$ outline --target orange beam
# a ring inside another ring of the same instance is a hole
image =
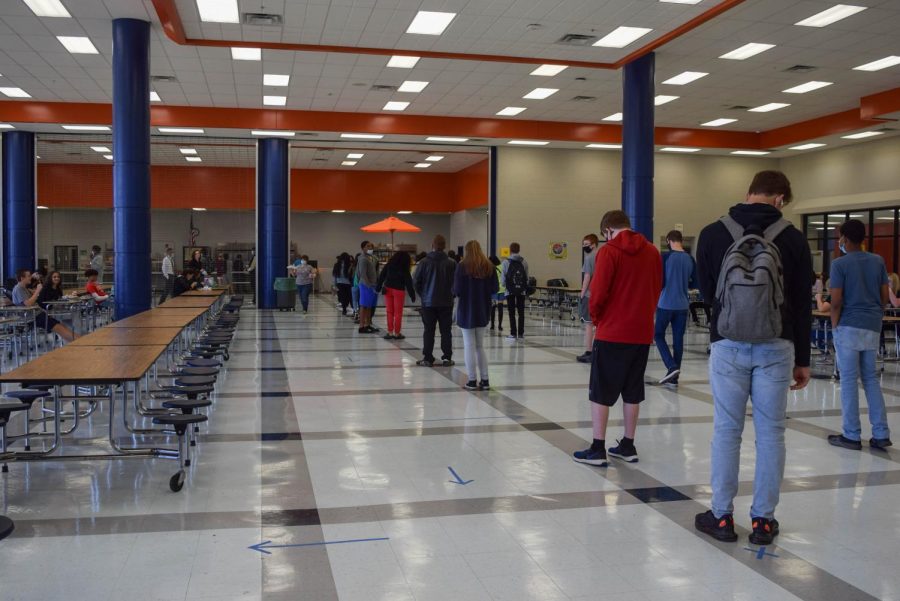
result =
[[[860,118],[860,109],[852,109],[844,112],[829,115],[767,131],[762,133],[760,148],[772,148],[789,144],[847,132],[867,127],[880,122],[873,120]]]
[[[883,115],[900,111],[900,88],[894,88],[894,89],[863,97],[860,102],[860,117],[863,119],[876,119]]]

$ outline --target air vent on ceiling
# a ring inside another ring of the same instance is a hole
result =
[[[313,158],[312,161],[315,162],[319,161],[323,162],[327,162],[329,160],[325,158]]]
[[[278,14],[248,12],[243,14],[243,23],[247,25],[262,26],[281,26],[283,22],[283,16]]]
[[[487,140],[483,138],[470,138],[469,141],[478,143],[479,142],[486,142]]]
[[[555,42],[557,44],[575,46],[589,46],[599,38],[595,36],[580,34],[566,34]]]
[[[307,132],[297,132],[296,136],[297,135],[300,136],[315,137],[319,135],[317,133]]]
[[[407,161],[404,163],[414,165],[419,164],[419,161]]]
[[[741,105],[734,105],[726,108],[729,110],[748,110],[752,107],[749,106]]]
[[[177,82],[177,77],[170,75],[152,75],[150,80],[157,82]]]
[[[73,152],[66,152],[67,155],[72,156],[81,156],[82,154],[81,152],[75,151]]]
[[[817,70],[818,67],[806,65],[795,65],[784,70],[784,72],[805,73],[811,72]]]
[[[574,97],[570,100],[577,102],[593,102],[597,100],[597,97],[581,95],[578,95]]]
[[[372,91],[387,91],[392,92],[397,91],[398,87],[399,86],[391,85],[373,84],[370,89]]]

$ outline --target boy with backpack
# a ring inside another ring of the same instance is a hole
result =
[[[510,340],[524,340],[525,300],[528,293],[528,264],[520,254],[520,244],[515,241],[509,245],[510,255],[501,265],[501,279],[507,290],[507,303],[509,310],[510,333],[506,338]],[[516,316],[518,312],[518,321]]]
[[[741,436],[744,428],[747,399],[751,399],[756,440],[756,459],[753,500],[750,512],[752,530],[749,541],[760,546],[770,545],[780,529],[774,514],[779,498],[785,463],[784,436],[788,390],[800,390],[809,382],[811,311],[809,292],[814,281],[810,250],[803,234],[781,217],[781,208],[793,198],[788,178],[780,171],[765,171],[755,174],[744,203],[732,207],[727,216],[703,228],[698,241],[698,273],[701,292],[712,303],[710,381],[714,402],[714,421],[711,448],[712,510],[696,515],[694,528],[721,541],[736,542],[733,517],[733,500],[738,491]]]

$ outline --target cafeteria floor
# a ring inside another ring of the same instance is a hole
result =
[[[488,337],[492,391],[465,392],[460,336],[454,336],[456,368],[418,368],[422,323],[407,309],[404,342],[387,342],[378,335],[362,335],[320,295],[308,315],[243,310],[227,371],[183,492],[170,493],[171,460],[12,464],[0,483],[0,510],[17,522],[13,536],[0,543],[0,599],[172,600],[176,599],[355,600],[691,600],[900,600],[897,554],[900,525],[900,453],[857,452],[829,447],[824,437],[840,428],[839,387],[822,371],[806,390],[789,397],[787,474],[778,513],[783,533],[764,551],[748,543],[744,529],[737,544],[717,543],[693,531],[693,516],[707,504],[712,406],[706,370],[705,330],[691,328],[680,388],[649,387],[636,440],[641,462],[628,465],[615,461],[605,470],[572,462],[571,453],[591,438],[586,386],[589,367],[575,362],[582,335],[579,329],[530,320],[523,343]],[[754,457],[752,424],[748,421],[744,439],[741,492],[735,506],[738,525],[746,528]],[[900,433],[900,381],[897,364],[888,363],[884,384],[893,430]],[[68,449],[85,450],[106,431],[104,417],[97,415]],[[665,372],[654,349],[646,377],[654,382]],[[617,406],[608,439],[622,437],[621,411]],[[375,324],[384,327],[384,311],[379,309]]]

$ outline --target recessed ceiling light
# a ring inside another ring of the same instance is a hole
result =
[[[295,132],[291,131],[273,130],[252,130],[250,134],[255,136],[278,137],[295,137]]]
[[[375,140],[382,139],[384,136],[380,134],[369,134],[347,133],[340,134],[340,138],[353,139],[370,139]]]
[[[520,140],[512,140],[507,143],[513,145],[538,146],[542,146],[550,144],[548,141],[542,141]]]
[[[545,64],[538,67],[529,74],[536,76],[554,76],[558,74],[567,68],[567,66],[561,65],[553,65]]]
[[[405,32],[409,34],[434,35],[441,35],[455,17],[456,13],[425,11],[419,11]]]
[[[98,131],[108,132],[112,130],[109,126],[87,125],[62,125],[63,129],[71,131]]]
[[[202,158],[201,157],[193,156],[186,156],[185,159],[189,162],[202,162]]]
[[[702,126],[711,127],[717,127],[735,122],[737,121],[737,119],[729,118],[721,118],[713,120],[701,124]]]
[[[807,150],[827,146],[823,143],[807,143],[799,146],[789,147],[789,150]]]
[[[545,99],[559,91],[559,89],[545,88],[536,88],[522,97],[525,99]]]
[[[263,95],[263,104],[271,106],[286,106],[287,96],[268,95]]]
[[[844,139],[862,139],[880,135],[884,133],[880,131],[868,131],[866,132],[862,132],[844,136],[840,136]]]
[[[267,86],[280,87],[285,87],[289,85],[290,75],[270,74],[264,74],[263,85]]]
[[[632,43],[641,37],[652,31],[652,29],[647,28],[620,26],[593,44],[593,46],[599,47],[622,48]]]
[[[101,153],[110,153],[111,151],[108,147],[102,146],[91,146],[91,149],[96,152]]]
[[[201,20],[205,22],[220,23],[240,23],[240,18],[237,0],[196,0],[197,7]]]
[[[514,116],[520,114],[527,109],[524,107],[505,107],[505,108],[497,112],[496,115],[501,116]]]
[[[680,96],[662,95],[657,95],[654,100],[654,104],[657,106],[663,105],[678,99]]]
[[[664,152],[689,153],[698,152],[702,149],[699,148],[681,147],[666,147],[659,149]]]
[[[0,87],[0,93],[1,93],[8,97],[21,98],[29,98],[32,96],[19,87]]]
[[[744,60],[775,47],[774,45],[761,43],[749,43],[730,52],[720,56],[721,59],[738,60]]]
[[[387,67],[409,69],[414,68],[417,63],[420,59],[420,57],[395,55],[390,58],[387,64]]]
[[[837,5],[818,13],[808,18],[794,24],[798,26],[819,27],[824,27],[858,13],[868,8],[866,7],[850,5],[838,4]]]
[[[685,71],[680,74],[670,78],[662,82],[663,84],[672,85],[685,85],[693,82],[708,75],[708,73],[702,72]]]
[[[49,207],[42,205],[38,205],[36,208],[39,210],[48,210],[49,208]]]
[[[24,0],[26,4],[37,17],[58,17],[71,18],[71,16],[59,0]]]
[[[104,158],[111,161],[114,160],[114,156],[112,154],[108,154],[103,156],[103,158]]]
[[[200,128],[191,128],[169,127],[158,127],[158,133],[181,134],[203,134],[205,133],[204,129]]]
[[[346,211],[342,209],[334,209],[330,211],[333,213],[345,213]]]
[[[441,161],[444,157],[445,156],[437,155],[430,155],[424,160],[431,162],[436,162]]]
[[[261,48],[237,47],[232,47],[231,52],[233,60],[256,61],[261,61]]]
[[[197,150],[193,148],[181,148],[179,149],[182,155],[195,155],[197,154]]]
[[[791,106],[787,103],[769,103],[753,108],[747,110],[750,112],[769,112]]]
[[[806,93],[832,85],[832,82],[812,81],[783,90],[783,93],[799,94]]]
[[[876,71],[891,67],[900,64],[900,56],[896,56],[892,55],[875,61],[858,66],[853,68],[853,70],[870,71]]]
[[[62,45],[72,54],[99,54],[99,52],[88,37],[80,36],[57,36],[57,38]]]
[[[415,164],[414,167],[422,169],[431,167],[431,163],[424,162],[420,162]]]
[[[150,91],[149,98],[151,102],[161,102],[161,98],[157,92],[155,91]]]
[[[414,211],[405,210],[403,211],[397,211],[398,214],[406,215],[414,213],[412,212]]]
[[[195,207],[191,209],[194,211],[207,211],[207,209],[205,208],[199,207]]]
[[[607,144],[593,143],[586,145],[586,148],[601,149],[621,149],[623,145],[617,144]]]
[[[770,151],[764,151],[742,150],[733,151],[729,154],[735,155],[752,156],[761,156],[765,155],[770,154]]]
[[[619,112],[608,116],[602,119],[604,121],[613,121],[617,122],[623,120],[623,113]]]
[[[424,90],[430,82],[424,81],[405,81],[398,87],[398,92],[418,93]]]
[[[346,160],[341,162],[342,167],[343,166],[355,166],[357,163],[357,161],[350,160]]]
[[[4,123],[0,123],[0,129],[14,129],[14,126],[10,124]]]
[[[349,159],[360,159],[364,157],[364,153],[349,153],[346,158]]]
[[[466,142],[470,139],[459,137],[444,137],[433,136],[429,137],[425,137],[427,141],[438,142]]]
[[[384,106],[382,110],[389,111],[402,111],[409,107],[410,102],[394,101],[388,101]]]

